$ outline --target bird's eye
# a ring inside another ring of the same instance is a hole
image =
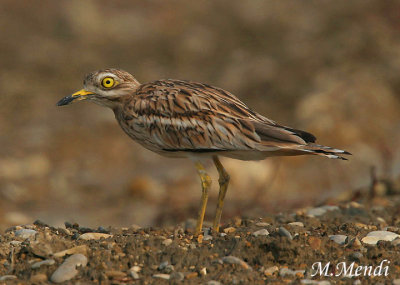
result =
[[[109,77],[105,77],[102,81],[102,86],[106,88],[110,88],[114,86],[115,82],[115,80],[113,78]]]

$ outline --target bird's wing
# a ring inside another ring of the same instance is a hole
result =
[[[303,145],[315,141],[315,137],[305,132],[281,126],[253,111],[232,94],[222,89],[199,83],[179,80],[161,80],[141,85],[136,91],[133,100],[125,107],[135,114],[131,124],[139,124],[143,126],[142,130],[148,132],[148,140],[157,143],[157,147],[167,151],[195,151],[252,150],[265,150],[279,148],[284,148],[295,145]]]

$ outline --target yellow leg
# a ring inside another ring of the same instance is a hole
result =
[[[229,174],[228,174],[219,160],[217,156],[214,156],[213,159],[215,165],[218,171],[219,175],[219,182],[220,188],[219,192],[217,205],[216,214],[213,225],[213,230],[216,232],[220,231],[219,230],[220,222],[222,213],[222,209],[224,204],[224,200],[227,190],[230,178]]]
[[[196,167],[201,180],[202,190],[201,202],[200,206],[196,228],[196,234],[198,234],[201,232],[205,213],[206,208],[208,199],[208,191],[211,185],[211,179],[207,173],[206,172],[203,165],[200,162],[196,162],[195,165]]]

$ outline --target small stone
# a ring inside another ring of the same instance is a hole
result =
[[[238,264],[242,266],[243,268],[248,269],[252,269],[246,262],[234,256],[226,256],[222,258],[222,262],[228,264]]]
[[[256,237],[261,236],[268,236],[269,234],[268,230],[266,229],[262,229],[254,232],[253,233],[252,235]]]
[[[140,272],[141,271],[141,267],[139,266],[133,266],[128,270],[136,272]]]
[[[140,279],[140,277],[138,273],[134,271],[131,271],[130,269],[129,274],[134,280],[136,280]]]
[[[184,279],[184,274],[180,272],[173,272],[172,274],[171,272],[170,279],[170,280],[179,281],[185,280]]]
[[[339,207],[335,206],[331,206],[327,205],[325,206],[313,208],[308,210],[306,214],[310,217],[315,217],[320,216],[324,214],[328,211],[340,210],[339,209]]]
[[[192,273],[188,273],[185,277],[187,279],[189,279],[194,278],[198,276],[198,273],[196,272],[190,272]]]
[[[311,236],[308,239],[308,243],[309,243],[311,248],[314,250],[318,250],[320,248],[321,244],[321,242],[322,242],[320,238]]]
[[[400,246],[400,238],[397,238],[392,241],[392,245],[398,246],[399,244]]]
[[[362,239],[362,242],[368,244],[372,245],[376,245],[378,241],[382,240],[385,241],[392,241],[400,237],[400,235],[397,234],[392,232],[386,231],[374,231],[369,233],[368,232],[367,236]]]
[[[48,259],[38,262],[33,263],[31,266],[32,269],[36,269],[42,266],[43,265],[47,265],[49,266],[54,264],[55,262],[55,260],[53,259]]]
[[[36,230],[28,229],[20,229],[15,231],[15,236],[24,239],[34,239],[36,235],[38,232]]]
[[[170,263],[167,261],[162,262],[158,267],[158,271],[159,269],[160,271],[166,268],[166,266]]]
[[[314,280],[308,279],[302,279],[301,282],[301,284],[312,285],[328,285],[332,284],[330,282],[325,280],[321,281]]]
[[[56,270],[52,275],[50,279],[51,281],[55,283],[59,283],[67,281],[75,277],[78,273],[77,267],[79,266],[83,266],[83,267],[87,265],[87,257],[82,254],[74,254],[67,258]]]
[[[284,267],[285,268],[281,268],[279,271],[279,275],[283,277],[288,276],[294,276],[295,274],[296,273],[292,270]]]
[[[393,285],[400,285],[400,279],[394,279],[392,282]]]
[[[202,268],[200,271],[200,275],[205,276],[207,275],[207,271],[206,267]]]
[[[269,276],[274,275],[272,274],[279,270],[280,269],[276,266],[271,266],[273,267],[270,267],[265,270],[264,271],[264,275]]]
[[[161,243],[165,246],[168,246],[172,244],[173,240],[172,242],[172,239],[166,239]]]
[[[155,274],[151,277],[155,278],[164,279],[164,280],[168,280],[170,279],[170,275],[168,274]]]
[[[206,241],[211,240],[214,238],[210,235],[206,235],[203,237],[203,241]]]
[[[47,282],[48,279],[46,274],[39,273],[39,274],[32,275],[30,278],[30,282],[33,283],[42,283]]]
[[[331,241],[333,241],[338,244],[340,245],[344,245],[348,239],[349,238],[345,235],[330,235],[329,237]]]
[[[363,283],[359,280],[355,280],[353,283],[353,285],[360,285]]]
[[[301,222],[290,222],[292,223],[288,223],[288,225],[293,226],[304,227],[304,224]]]
[[[360,252],[354,252],[352,253],[351,253],[349,257],[350,257],[351,260],[358,261],[363,257],[363,254]]]
[[[89,233],[85,233],[81,235],[80,235],[78,239],[85,240],[98,240],[103,238],[106,239],[112,237],[112,235],[103,233],[87,232]]]
[[[88,248],[86,245],[82,245],[58,252],[53,254],[54,257],[62,257],[66,255],[79,254],[77,253],[83,254],[87,254]]]
[[[13,275],[4,275],[0,277],[0,281],[12,280],[17,279],[17,276]]]
[[[270,224],[265,222],[259,222],[255,224],[255,225],[259,227],[263,227],[270,226]]]
[[[294,239],[293,238],[289,231],[285,228],[284,227],[280,227],[278,231],[280,235],[286,237],[290,240]]]
[[[11,241],[9,244],[13,246],[18,246],[22,244],[22,242],[21,241],[17,241],[13,240],[15,241]]]
[[[223,237],[227,236],[227,234],[225,233],[220,233],[220,236]]]
[[[211,280],[207,282],[206,285],[222,285],[222,283],[214,280]]]
[[[224,233],[229,234],[227,233],[232,233],[236,231],[236,228],[232,227],[227,227],[229,228],[225,228],[224,231],[223,229]]]
[[[346,247],[355,249],[359,249],[363,246],[362,245],[360,241],[357,237],[353,237],[355,238],[350,239],[350,241],[348,241],[348,243]]]
[[[108,270],[110,271],[106,271],[105,274],[108,278],[113,279],[120,279],[126,277],[127,274],[125,272],[114,270]]]

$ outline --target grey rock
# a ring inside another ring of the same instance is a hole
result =
[[[393,285],[400,285],[400,279],[394,279],[392,282]]]
[[[308,210],[306,214],[310,217],[315,217],[320,216],[324,214],[328,211],[340,210],[338,209],[340,208],[336,206],[332,206],[327,205],[323,206],[314,208]]]
[[[173,240],[172,242],[172,239],[166,239],[161,243],[165,246],[168,246],[172,244]]]
[[[0,277],[0,281],[12,280],[17,279],[17,276],[13,275],[4,275]]]
[[[140,278],[140,277],[138,273],[134,271],[130,270],[129,273],[130,276],[135,280],[141,279]]]
[[[210,235],[204,235],[203,240],[204,241],[212,240],[214,238]]]
[[[279,275],[283,277],[286,276],[294,276],[298,273],[304,274],[305,272],[305,270],[293,270],[286,268],[281,268],[279,271]]]
[[[282,236],[286,237],[290,240],[294,239],[293,238],[289,231],[285,228],[284,227],[280,227],[278,231],[278,233]]]
[[[164,261],[163,263],[162,261],[158,267],[158,271],[159,269],[160,271],[166,268],[166,266],[170,263],[168,261]]]
[[[170,279],[170,280],[179,281],[183,281],[184,279],[184,274],[180,272],[173,272],[172,274],[171,272]]]
[[[252,270],[252,269],[246,262],[241,259],[234,256],[226,256],[221,259],[223,263],[230,264],[236,264],[240,265],[244,268],[247,269]]]
[[[164,280],[168,280],[170,279],[170,275],[168,274],[155,274],[151,277],[155,278],[164,279]]]
[[[368,244],[372,245],[376,245],[378,241],[392,241],[400,237],[400,235],[397,234],[392,232],[386,231],[373,231],[369,233],[368,232],[367,236],[362,239],[362,242]]]
[[[329,236],[330,240],[331,240],[340,245],[344,245],[346,242],[348,238],[346,235],[331,235]]]
[[[321,281],[314,280],[308,279],[303,279],[302,281],[301,279],[301,284],[314,285],[328,285],[332,284],[330,282],[325,280]]]
[[[55,283],[59,283],[67,281],[75,277],[78,273],[77,267],[80,266],[86,266],[87,264],[87,257],[82,254],[74,254],[66,259],[63,264],[60,265],[52,275],[50,279],[51,281]]]
[[[265,227],[271,225],[269,223],[263,222],[259,222],[255,224],[256,226],[261,227]]]
[[[269,233],[267,229],[263,229],[253,232],[253,234],[252,235],[257,237],[260,236],[265,236],[269,235]]]
[[[36,269],[44,265],[52,265],[56,262],[55,261],[54,259],[48,259],[38,262],[33,263],[31,266],[32,269]]]
[[[222,285],[222,283],[214,280],[211,280],[207,282],[206,285]]]
[[[38,232],[36,230],[28,229],[20,229],[15,231],[15,236],[25,239],[34,239],[36,235]]]
[[[304,224],[301,222],[290,222],[292,223],[288,223],[288,225],[293,226],[304,227]]]

